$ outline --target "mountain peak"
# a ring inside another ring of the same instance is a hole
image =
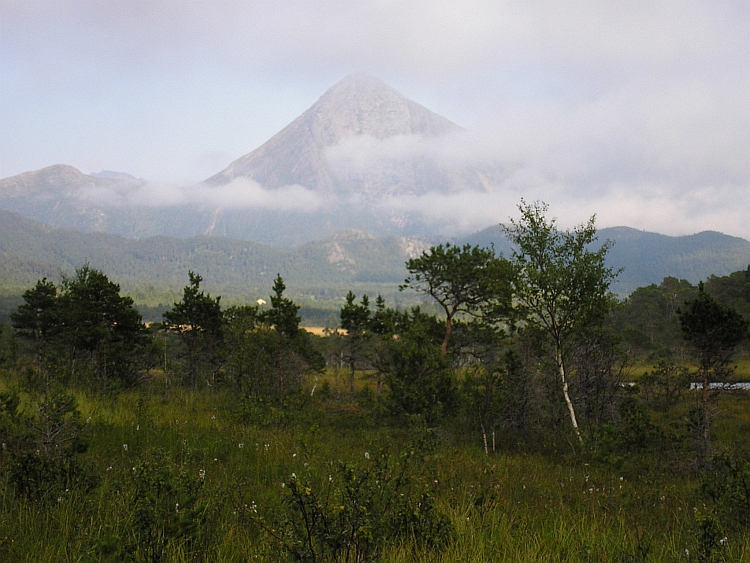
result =
[[[225,184],[237,178],[248,177],[268,188],[277,188],[289,185],[298,184],[320,192],[332,192],[338,189],[351,190],[351,186],[343,186],[328,165],[325,155],[326,149],[353,137],[365,135],[378,139],[404,135],[438,136],[462,130],[457,125],[404,96],[381,80],[366,73],[355,73],[347,76],[327,90],[310,108],[259,148],[231,163],[225,170],[205,181],[212,185]]]

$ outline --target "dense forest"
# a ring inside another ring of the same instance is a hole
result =
[[[740,384],[749,380],[750,269],[694,284],[673,278],[637,290],[622,302],[610,292],[618,273],[605,261],[611,245],[597,244],[594,221],[564,231],[546,217],[545,204],[521,204],[521,218],[504,228],[515,247],[506,259],[483,246],[439,244],[408,260],[402,289],[424,297],[424,306],[392,307],[382,297],[349,292],[337,312],[339,327],[317,336],[300,327],[300,305],[289,298],[281,275],[272,280],[269,297],[250,305],[223,306],[222,297],[205,292],[201,269],[186,271],[187,284],[157,322],[149,323],[105,272],[84,265],[58,283],[43,277],[26,290],[3,329],[0,370],[0,557],[15,561],[627,561],[738,561],[750,558],[750,392]]]

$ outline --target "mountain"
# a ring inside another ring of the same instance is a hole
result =
[[[186,237],[209,234],[291,247],[325,237],[345,229],[356,228],[381,236],[409,236],[440,232],[440,225],[424,223],[423,216],[393,204],[394,199],[418,196],[429,192],[451,193],[486,190],[504,178],[503,167],[489,163],[463,164],[445,156],[444,146],[456,142],[464,130],[448,120],[414,102],[375,77],[362,73],[348,76],[325,92],[309,109],[257,149],[233,162],[224,170],[193,187],[155,186],[126,173],[105,171],[88,176],[69,166],[58,165],[0,180],[0,207],[48,224],[90,232],[105,232],[140,238],[159,235]]]
[[[209,290],[230,296],[263,295],[270,289],[274,277],[279,272],[292,291],[308,295],[333,296],[347,289],[394,295],[406,275],[405,261],[445,239],[420,237],[378,237],[353,229],[293,248],[281,248],[228,238],[203,236],[180,239],[159,236],[136,240],[109,234],[94,234],[50,227],[9,212],[0,211],[0,287],[29,287],[42,276],[58,281],[62,272],[70,273],[85,262],[103,271],[127,290],[151,284],[162,289],[178,290],[186,284],[188,269],[202,274]],[[608,256],[608,263],[616,269],[624,268],[612,290],[622,295],[670,276],[687,279],[693,283],[747,268],[750,263],[750,242],[713,232],[680,237],[672,237],[619,227],[599,230],[599,240],[612,240],[615,244]],[[508,256],[511,249],[498,226],[454,242],[485,246],[494,243],[496,250]]]
[[[255,213],[225,209],[219,211],[216,223],[222,235],[282,244],[295,244],[354,227],[380,235],[424,235],[435,231],[435,226],[425,224],[420,214],[407,212],[390,205],[392,198],[407,198],[425,194],[485,190],[504,176],[502,167],[488,164],[460,165],[439,157],[434,152],[441,143],[448,143],[464,131],[460,127],[404,96],[380,80],[367,74],[358,73],[347,77],[331,88],[305,112],[259,148],[231,163],[226,169],[206,180],[205,184],[212,187],[238,185],[247,180],[272,193],[288,186],[301,186],[320,197],[323,202],[319,213],[270,210]]]
[[[711,276],[724,276],[736,271],[746,269],[750,263],[750,244],[747,240],[710,231],[703,232],[692,235],[675,237],[633,229],[628,227],[601,228],[597,233],[599,244],[610,239],[614,244],[607,256],[608,265],[616,269],[623,268],[612,288],[617,294],[625,295],[640,287],[660,282],[669,276],[687,280],[694,284]],[[513,248],[504,235],[501,226],[494,226],[459,240],[460,244],[468,244],[488,247],[492,244],[499,253],[509,257]]]
[[[84,232],[98,232],[116,234],[132,238],[139,238],[160,235],[187,237],[205,233],[211,223],[214,210],[199,206],[177,205],[157,207],[137,203],[148,198],[157,188],[127,173],[103,171],[97,174],[87,175],[71,166],[60,164],[0,180],[0,209],[17,213],[42,223],[57,227],[75,229]]]
[[[75,269],[86,263],[102,271],[126,288],[154,284],[162,288],[178,289],[186,284],[188,270],[201,273],[208,289],[226,291],[236,296],[256,291],[268,292],[276,275],[280,273],[291,290],[304,292],[325,291],[355,284],[368,284],[375,287],[386,283],[391,291],[405,276],[405,261],[438,242],[404,237],[377,238],[357,230],[347,230],[325,239],[293,248],[281,248],[233,239],[203,236],[181,239],[160,236],[137,240],[104,233],[83,233],[79,231],[49,227],[10,212],[0,211],[0,287],[28,287],[41,277],[59,281],[63,273],[71,274]]]
[[[365,169],[355,170],[356,166],[337,166],[336,149],[349,142],[351,151],[365,151],[373,146],[366,142],[358,148],[356,139],[387,141],[411,136],[432,139],[462,132],[462,128],[404,96],[380,80],[364,73],[357,73],[347,77],[328,90],[314,105],[259,148],[233,162],[224,170],[205,181],[212,185],[226,184],[238,178],[251,178],[264,187],[274,189],[297,184],[322,193],[355,193],[367,200],[374,200],[387,195],[415,194],[433,190],[450,191],[469,189],[484,189],[482,178],[476,171],[463,171],[466,176],[458,177],[429,163],[425,157],[394,158]]]
[[[146,182],[142,178],[138,178],[130,174],[116,171],[103,170],[97,173],[91,173],[90,176],[98,178],[110,178],[127,179],[136,181],[141,182]]]

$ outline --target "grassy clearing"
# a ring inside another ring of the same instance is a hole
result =
[[[240,403],[229,392],[170,390],[167,396],[161,386],[104,397],[80,392],[76,395],[90,446],[81,459],[99,479],[99,486],[87,495],[71,489],[44,503],[16,498],[5,471],[0,479],[0,560],[24,562],[118,561],[108,547],[122,545],[138,521],[134,492],[134,468],[145,461],[168,468],[170,476],[184,473],[193,482],[200,482],[198,525],[189,536],[175,533],[165,539],[160,559],[149,559],[141,553],[135,560],[174,562],[198,561],[215,562],[274,561],[274,544],[255,522],[252,506],[270,521],[283,516],[284,484],[294,472],[315,490],[323,490],[329,478],[336,479],[339,460],[366,466],[369,455],[381,450],[396,456],[408,448],[417,430],[377,422],[359,406],[349,407],[347,373],[331,371],[318,382],[329,381],[330,397],[314,400],[282,425],[259,426],[242,422]],[[423,455],[414,470],[456,529],[455,539],[442,551],[423,550],[407,539],[389,544],[379,560],[400,563],[408,562],[689,561],[685,550],[696,554],[695,512],[702,509],[697,480],[690,471],[671,473],[643,460],[633,460],[618,468],[580,456],[500,452],[486,457],[474,432],[446,431],[440,434],[435,449]],[[729,448],[746,448],[750,427],[749,395],[735,394],[720,403],[724,414],[716,422],[717,441]],[[734,535],[719,555],[727,561],[750,561],[750,534]],[[374,385],[372,378],[358,374],[357,389]]]

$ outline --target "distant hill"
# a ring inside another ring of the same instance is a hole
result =
[[[52,228],[10,212],[0,211],[0,286],[27,287],[41,277],[59,280],[61,272],[71,273],[85,263],[103,271],[125,288],[150,284],[178,289],[186,284],[188,269],[203,275],[207,288],[241,294],[256,290],[268,292],[277,273],[282,275],[290,288],[300,291],[322,290],[354,284],[376,286],[384,284],[393,289],[405,276],[404,264],[408,257],[415,256],[435,242],[414,237],[392,237],[380,239],[357,230],[343,231],[331,237],[290,249],[219,237],[196,237],[185,239],[154,237],[139,240],[129,239],[116,235],[83,233],[75,230]]]
[[[97,173],[91,173],[90,176],[98,178],[109,178],[126,179],[135,181],[140,182],[146,182],[142,178],[138,178],[130,174],[116,171],[103,170]]]
[[[600,243],[606,240],[614,241],[614,245],[608,254],[608,262],[611,267],[623,269],[612,289],[617,293],[623,295],[629,294],[637,288],[662,281],[665,277],[670,276],[696,283],[713,275],[722,276],[747,268],[750,263],[750,244],[747,240],[710,231],[692,235],[675,237],[637,230],[627,227],[615,227],[598,230],[598,238]],[[461,244],[468,243],[473,245],[488,246],[493,243],[496,251],[508,257],[513,249],[499,226],[494,226],[459,240]]]
[[[292,248],[276,247],[227,238],[202,236],[185,239],[154,237],[138,240],[107,234],[94,234],[50,227],[9,212],[0,211],[0,286],[27,287],[43,276],[57,280],[62,270],[69,273],[86,262],[106,273],[125,288],[140,287],[150,283],[162,288],[179,289],[185,285],[188,269],[202,274],[209,289],[239,295],[260,291],[266,293],[279,272],[292,290],[306,294],[330,295],[331,288],[361,287],[370,292],[383,291],[393,292],[406,275],[405,261],[443,240],[432,237],[378,237],[356,230],[346,230],[329,237]],[[619,227],[599,231],[600,242],[609,239],[616,242],[608,257],[611,266],[624,269],[612,290],[624,296],[638,287],[661,282],[666,275],[686,279],[694,283],[713,275],[720,276],[746,269],[750,261],[750,241],[713,232],[680,237],[673,237]],[[497,226],[454,242],[485,246],[494,243],[496,250],[508,256],[511,248]]]

